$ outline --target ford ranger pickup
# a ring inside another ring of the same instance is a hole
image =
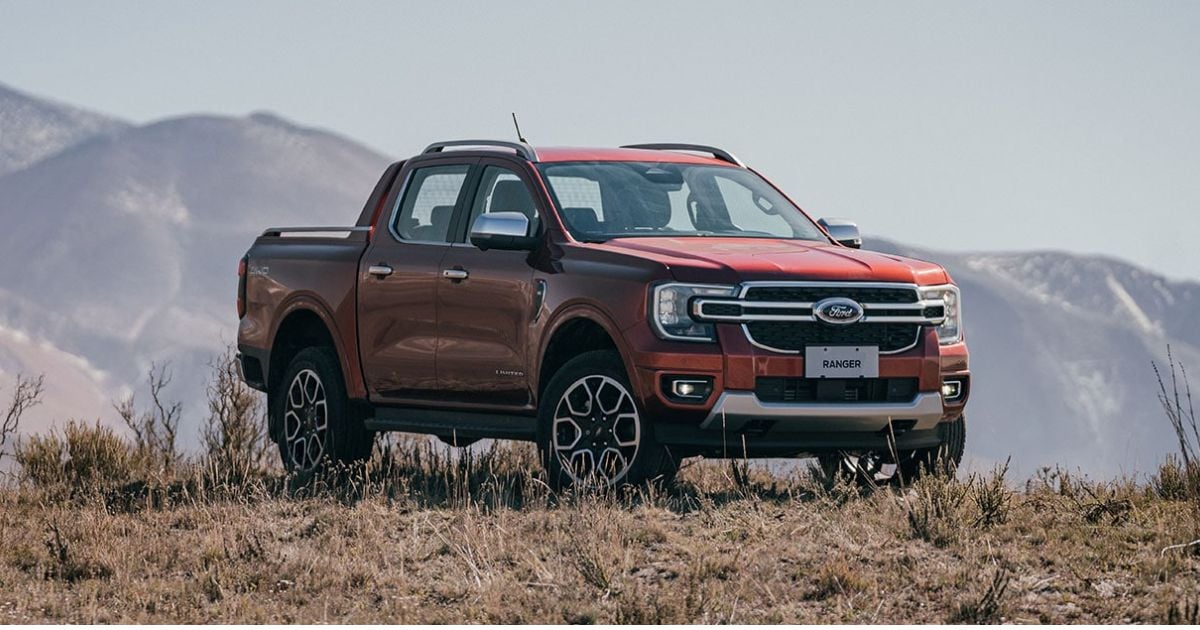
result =
[[[386,169],[353,226],[270,228],[259,236],[238,267],[239,369],[246,383],[267,393],[269,430],[289,471],[313,471],[329,463],[368,459],[378,431],[427,433],[459,447],[483,439],[536,440],[551,484],[619,485],[671,478],[684,457],[817,457],[828,472],[876,480],[912,477],[937,460],[955,466],[962,456],[970,381],[959,290],[941,265],[862,250],[857,226],[845,220],[813,220],[776,187],[723,149],[691,144],[647,144],[613,148],[535,148],[524,142],[469,140],[441,142]]]

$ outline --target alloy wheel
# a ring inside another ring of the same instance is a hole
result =
[[[324,385],[316,372],[310,369],[305,369],[296,374],[288,388],[283,422],[285,446],[296,471],[303,472],[314,470],[321,462],[325,455],[326,439],[329,427],[328,402]]]
[[[641,442],[641,421],[635,401],[626,386],[611,377],[600,375],[590,375],[577,380],[567,388],[555,407],[551,440],[553,450],[563,470],[575,484],[596,483],[608,488],[625,480],[636,458]]]

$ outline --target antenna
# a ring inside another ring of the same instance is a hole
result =
[[[520,129],[515,112],[512,112],[512,117],[515,128],[518,136],[518,140],[523,143],[527,143],[527,140],[523,136]]]

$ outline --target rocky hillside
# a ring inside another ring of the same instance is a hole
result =
[[[197,410],[209,359],[234,338],[236,262],[259,231],[269,224],[340,223],[354,217],[387,159],[336,134],[300,127],[267,113],[240,118],[193,116],[101,132],[37,161],[31,154],[15,161],[34,163],[0,178],[0,247],[12,263],[0,267],[0,325],[12,333],[0,338],[0,371],[48,372],[49,395],[64,401],[77,395],[57,384],[84,377],[116,398],[138,383],[152,361],[171,361],[176,375],[177,394]],[[111,409],[89,397],[57,406],[81,417],[111,416]],[[103,119],[65,108],[45,119]],[[55,112],[56,104],[40,102],[34,107],[22,101],[17,109]],[[24,119],[4,110],[0,100],[0,122]],[[33,413],[40,425],[51,411],[49,404]],[[79,360],[34,357],[40,347],[46,354]]]
[[[126,123],[113,118],[27,95],[0,83],[0,176],[25,167],[41,159],[94,136],[116,132],[127,127]]]
[[[969,417],[968,450],[977,458],[1000,461],[1012,454],[1015,469],[1027,474],[1039,466],[1057,464],[1104,476],[1150,470],[1173,445],[1174,437],[1158,406],[1152,360],[1165,366],[1167,345],[1185,365],[1200,366],[1200,332],[1193,323],[1200,320],[1200,283],[1173,281],[1118,260],[1053,252],[950,254],[868,239],[865,246],[944,263],[963,290],[964,312],[975,378]]]

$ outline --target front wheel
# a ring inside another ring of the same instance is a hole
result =
[[[937,427],[941,443],[938,447],[913,451],[907,459],[902,460],[899,469],[905,482],[915,481],[920,475],[936,472],[954,475],[964,456],[966,434],[965,417],[961,416],[952,421],[942,423]]]
[[[611,351],[593,351],[581,355],[565,364],[550,380],[540,401],[538,423],[538,443],[543,463],[554,487],[585,485],[609,488],[673,477],[676,468],[669,452],[657,442],[651,426],[634,396],[619,355]]]
[[[324,347],[310,347],[299,352],[288,366],[277,390],[272,392],[271,413],[275,415],[276,438],[284,466],[289,472],[310,473],[332,462],[351,463],[369,458],[373,445],[373,434],[365,428],[362,415],[353,406],[347,396],[339,364],[332,349]]]

